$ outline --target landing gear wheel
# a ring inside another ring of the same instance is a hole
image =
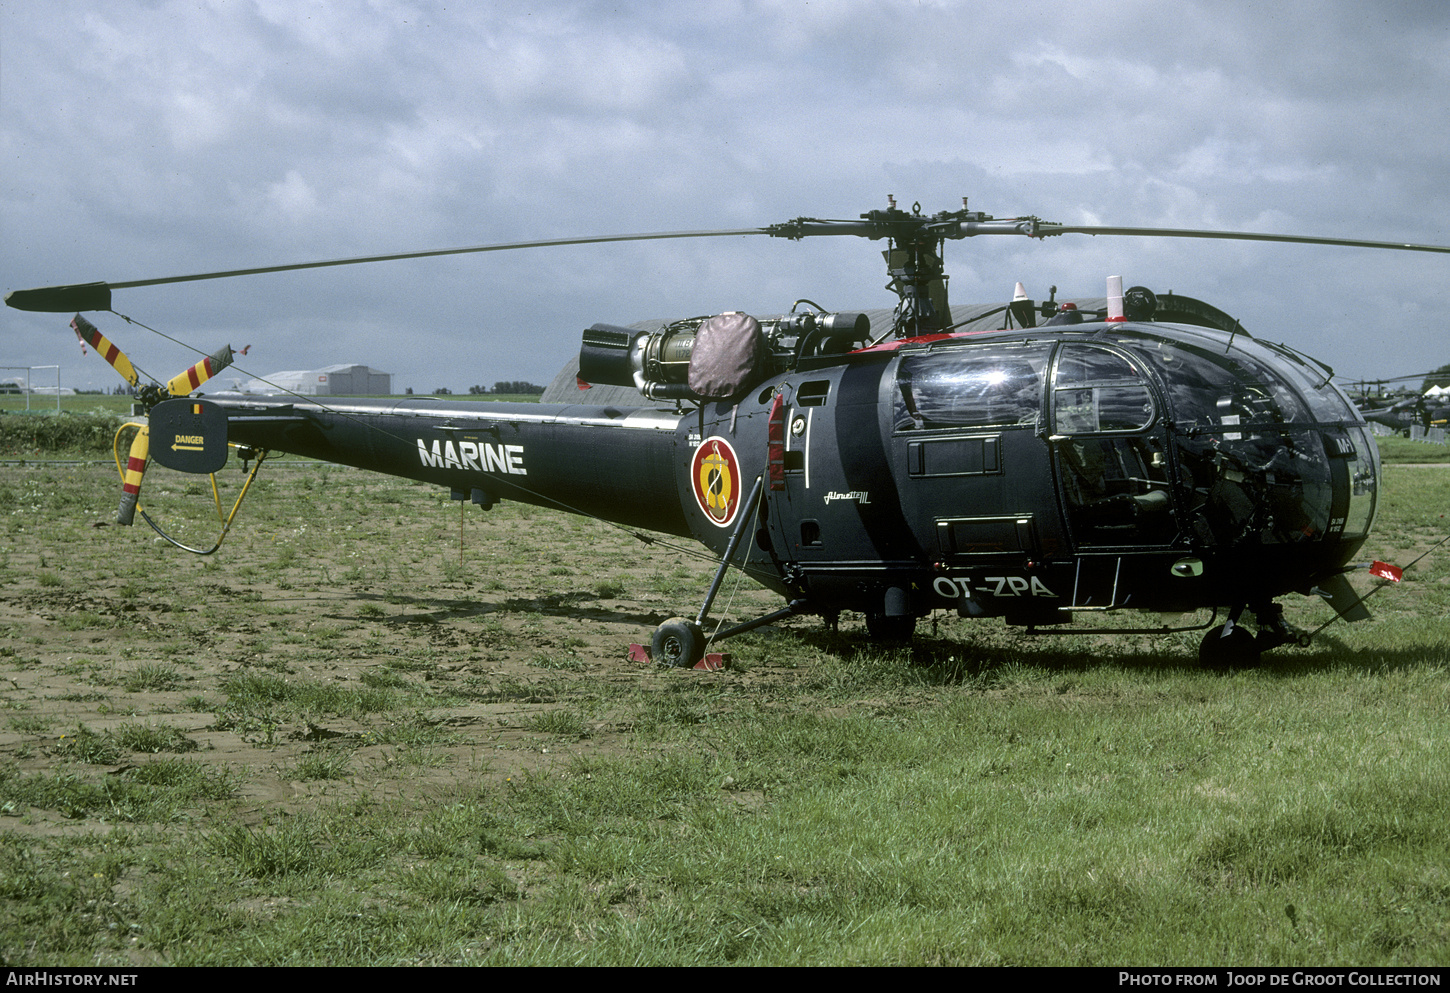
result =
[[[869,637],[876,642],[905,642],[912,639],[918,618],[912,616],[889,616],[878,613],[866,613],[866,625]]]
[[[692,667],[703,657],[705,639],[700,625],[681,617],[675,617],[667,620],[658,627],[653,635],[651,657],[656,662],[677,667]]]
[[[1199,649],[1200,666],[1211,669],[1250,668],[1258,666],[1260,662],[1260,649],[1255,637],[1241,627],[1235,626],[1225,635],[1225,624],[1212,629],[1204,636]]]

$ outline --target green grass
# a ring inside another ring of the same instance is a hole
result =
[[[225,680],[220,687],[229,697],[225,707],[230,713],[247,714],[284,712],[295,716],[330,715],[358,717],[392,709],[397,702],[393,690],[367,687],[360,689],[302,680],[290,680],[284,677],[265,673],[240,673]]]
[[[106,415],[120,417],[128,416],[134,399],[126,395],[98,394],[77,394],[59,397],[62,415]],[[54,415],[57,408],[56,396],[33,394],[29,398],[29,410],[36,415]],[[27,409],[27,398],[22,394],[0,394],[0,412],[23,414]],[[46,385],[37,381],[32,385],[41,386]]]
[[[1443,463],[1450,462],[1450,447],[1409,439],[1396,435],[1377,437],[1382,460],[1387,464],[1426,463]]]
[[[12,965],[725,965],[1080,965],[1439,966],[1450,959],[1450,748],[1450,550],[1431,555],[1372,600],[1373,622],[1328,627],[1310,647],[1279,649],[1257,670],[1211,673],[1194,665],[1196,635],[1028,638],[997,623],[941,618],[910,646],[884,650],[806,620],[727,642],[736,667],[714,674],[625,666],[599,648],[591,627],[625,614],[620,642],[679,608],[671,589],[703,588],[709,565],[656,557],[626,572],[635,545],[589,534],[612,565],[570,576],[509,546],[521,529],[573,536],[573,520],[500,506],[468,538],[476,580],[459,590],[443,566],[457,559],[458,510],[432,491],[335,470],[301,502],[286,482],[260,494],[248,535],[223,560],[197,561],[155,552],[150,534],[86,527],[86,509],[115,502],[107,473],[25,468],[0,482],[25,513],[0,516],[9,611],[0,622],[0,700],[8,720],[0,753],[0,958]],[[1407,564],[1446,533],[1445,470],[1390,467],[1375,536],[1363,555]],[[362,542],[316,500],[365,500],[368,486],[385,487],[398,500]],[[356,591],[335,554],[341,537],[390,562],[395,581],[378,590]],[[1328,609],[1310,598],[1286,599],[1293,623],[1316,627]],[[258,592],[285,553],[292,590]],[[604,582],[632,600],[618,611],[597,605]],[[212,741],[232,741],[238,760],[215,763]],[[185,693],[185,724],[163,711]]]
[[[122,676],[121,685],[127,692],[160,691],[175,689],[181,684],[182,678],[175,667],[161,663],[143,663]]]
[[[494,962],[516,964],[1137,964],[1250,963],[1271,966],[1437,963],[1450,949],[1450,840],[1439,799],[1450,791],[1450,761],[1440,744],[1450,700],[1445,662],[1372,669],[1324,649],[1309,671],[1269,670],[1225,677],[1123,661],[1091,667],[1065,653],[953,672],[904,668],[895,657],[864,654],[830,687],[837,708],[755,708],[726,688],[695,684],[643,695],[632,689],[610,700],[611,707],[644,706],[654,718],[639,750],[609,758],[578,759],[483,790],[461,783],[423,803],[343,804],[257,826],[234,823],[209,830],[200,848],[160,835],[134,839],[121,857],[151,881],[116,903],[115,912],[136,925],[137,946],[179,964]],[[48,800],[35,785],[25,802],[60,804],[71,816],[128,806],[142,819],[147,806],[114,787]],[[96,860],[106,847],[97,840],[42,845],[40,859]],[[552,710],[534,720],[533,730],[573,734],[579,714]],[[340,759],[315,757],[301,779],[345,776]],[[184,942],[168,931],[183,899],[197,902]],[[205,923],[217,910],[261,901],[273,909]],[[207,888],[185,897],[186,880],[197,871],[213,874]],[[43,954],[64,961],[70,942],[56,939]]]
[[[546,734],[575,738],[585,737],[588,733],[588,726],[582,714],[573,710],[549,710],[531,716],[525,725],[530,729]]]
[[[181,819],[186,811],[206,809],[209,805],[233,799],[240,783],[234,774],[177,759],[159,759],[126,769],[98,781],[73,772],[21,776],[12,770],[0,770],[0,808],[7,816],[26,817],[36,810],[53,812],[67,819],[95,818],[108,823],[167,823]]]
[[[195,740],[186,736],[180,729],[167,725],[131,721],[121,724],[111,734],[118,747],[126,751],[151,753],[166,752],[180,753],[198,750],[199,745]]]
[[[110,733],[99,733],[84,725],[77,725],[77,727],[59,737],[52,750],[70,760],[90,764],[114,764],[121,758],[122,747]]]
[[[298,760],[291,770],[292,777],[300,781],[339,780],[348,778],[351,772],[351,759],[349,755],[336,752],[330,753],[314,752]]]

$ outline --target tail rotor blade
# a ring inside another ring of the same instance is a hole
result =
[[[133,387],[138,386],[138,375],[129,358],[104,336],[96,326],[77,313],[70,324],[81,342],[90,346],[104,359]]]
[[[123,490],[117,514],[117,523],[126,526],[132,525],[139,498],[143,476],[149,457],[149,426],[142,426],[137,433],[130,447],[128,462],[124,475]]]
[[[167,390],[172,396],[181,397],[189,394],[233,362],[233,352],[230,346],[226,345],[210,356],[204,358],[187,370],[173,378],[167,385]]]

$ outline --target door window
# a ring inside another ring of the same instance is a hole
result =
[[[1153,393],[1130,359],[1101,347],[1072,343],[1064,346],[1059,355],[1053,385],[1054,440],[1065,508],[1075,541],[1083,546],[1162,544],[1171,542],[1176,533],[1164,440],[1150,432],[1158,417]]]

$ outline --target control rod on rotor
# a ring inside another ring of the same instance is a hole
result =
[[[809,236],[850,235],[875,239],[887,238],[891,246],[883,253],[888,263],[889,286],[899,297],[892,330],[895,337],[905,338],[948,331],[952,323],[942,259],[943,242],[984,234],[1018,234],[1036,238],[1041,221],[1034,217],[997,220],[983,213],[968,210],[965,197],[962,210],[923,215],[917,202],[909,213],[897,207],[894,197],[888,196],[888,209],[868,211],[858,221],[800,218],[764,229],[768,235],[796,240]]]

